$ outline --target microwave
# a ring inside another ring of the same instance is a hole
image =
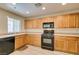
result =
[[[54,28],[54,22],[45,22],[47,23],[43,23],[43,28]]]

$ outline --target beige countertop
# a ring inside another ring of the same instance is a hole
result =
[[[0,38],[2,38],[14,36],[26,34],[43,34],[41,33],[27,33],[21,32],[23,33],[14,33],[4,34],[0,34]],[[73,33],[56,33],[53,35],[64,36],[68,36],[79,37],[79,34],[77,33],[71,34]]]
[[[54,35],[63,36],[68,36],[79,37],[79,33],[54,33]],[[40,34],[41,35],[43,33],[25,33],[28,34]]]
[[[14,36],[26,34],[27,33],[10,33],[8,34],[0,34],[0,38],[4,38]]]
[[[79,34],[77,33],[72,34],[70,33],[64,33],[66,34],[62,33],[57,33],[53,35],[64,36],[68,36],[79,37]]]

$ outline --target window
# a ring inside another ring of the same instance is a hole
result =
[[[20,32],[20,20],[15,19],[8,17],[8,33],[19,32]]]

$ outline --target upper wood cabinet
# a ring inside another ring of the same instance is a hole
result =
[[[25,29],[32,29],[33,23],[33,21],[31,20],[26,20],[24,21],[25,25],[24,23]]]
[[[54,21],[53,17],[47,17],[43,18],[38,18],[29,20],[25,20],[24,24],[25,22],[25,29],[41,29],[42,28],[42,24],[45,22],[54,22]]]
[[[54,20],[55,24],[54,22],[55,25],[53,26],[56,28],[63,28],[63,24],[62,26],[63,22],[62,24],[63,20],[63,16],[56,16],[56,18]]]
[[[25,24],[24,27],[25,25],[25,29],[37,29],[42,28],[42,20],[40,19],[33,19],[29,20],[25,20],[24,24],[25,23]]]
[[[32,29],[38,29],[42,28],[42,24],[45,22],[54,22],[54,27],[57,28],[79,28],[79,13],[75,13],[71,14],[67,14],[65,15],[53,16],[49,17],[39,18],[28,20],[25,21],[25,28],[30,29],[34,28]]]
[[[76,28],[79,28],[79,13],[75,15],[76,22],[75,20],[76,24],[75,22],[76,25]]]
[[[40,18],[36,20],[37,22],[37,29],[42,29],[42,18]]]
[[[55,28],[79,28],[79,14],[77,13],[73,13],[75,14],[70,14],[58,16],[55,16],[57,17],[53,20],[55,20]]]
[[[76,15],[74,14],[69,14],[68,17],[68,28],[76,28]]]

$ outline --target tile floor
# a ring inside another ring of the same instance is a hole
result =
[[[11,55],[72,55],[67,53],[57,51],[53,51],[42,49],[42,48],[29,45],[25,47],[17,50],[10,54]]]

